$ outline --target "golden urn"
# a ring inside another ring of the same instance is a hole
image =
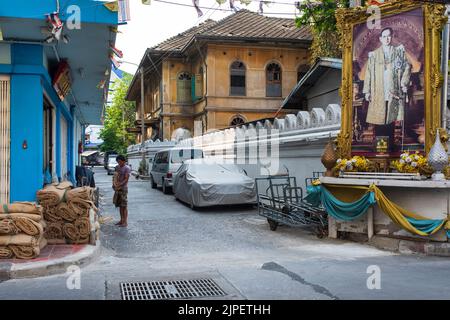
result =
[[[325,174],[325,176],[330,177],[334,176],[333,175],[332,169],[335,167],[338,156],[337,156],[333,141],[330,139],[325,148],[321,158],[321,161],[324,166],[327,170]]]

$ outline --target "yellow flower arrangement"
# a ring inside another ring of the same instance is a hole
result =
[[[348,159],[339,159],[336,161],[336,165],[334,169],[334,170],[338,171],[357,172],[368,172],[372,171],[373,165],[369,160],[362,156],[353,156],[352,158]]]
[[[391,168],[396,170],[401,173],[410,173],[427,172],[432,168],[428,164],[426,157],[422,155],[417,151],[411,154],[407,152],[402,153],[399,160],[395,160],[391,162]]]

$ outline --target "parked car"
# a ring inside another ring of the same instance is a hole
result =
[[[178,171],[174,181],[173,191],[176,198],[190,205],[192,208],[209,206],[239,204],[256,204],[256,189],[255,180],[247,176],[246,172],[233,164],[227,164],[209,163],[202,159],[185,161]]]
[[[103,164],[105,169],[108,170],[108,166],[110,158],[115,160],[115,158],[119,155],[116,152],[112,151],[108,151],[104,153],[104,160]]]
[[[114,174],[115,170],[115,169],[118,164],[115,157],[111,157],[111,155],[108,160],[107,171],[108,175],[110,175]]]
[[[203,158],[204,156],[202,149],[194,148],[172,148],[162,150],[156,153],[154,158],[150,175],[150,179],[151,187],[154,189],[161,185],[163,193],[168,194],[173,186],[173,179],[183,162],[187,160]]]

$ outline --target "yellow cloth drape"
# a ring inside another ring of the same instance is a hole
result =
[[[430,220],[422,216],[406,209],[402,208],[387,198],[385,194],[374,184],[368,187],[362,186],[340,185],[332,185],[327,184],[326,187],[337,199],[347,202],[353,202],[362,197],[367,192],[374,192],[377,203],[384,213],[390,217],[393,221],[409,232],[422,236],[427,236],[436,232],[443,227],[448,230],[450,230],[450,222],[448,217],[442,220],[442,223],[430,233],[428,234],[414,227],[405,217],[412,218],[419,220]]]

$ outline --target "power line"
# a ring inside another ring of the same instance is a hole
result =
[[[175,2],[164,0],[155,0],[153,1],[167,4],[182,6],[185,7],[195,8],[195,6],[193,5],[182,3]],[[279,12],[264,12],[264,14],[270,14],[275,15],[273,14],[284,15],[296,15],[295,13]],[[218,8],[216,10],[224,12],[234,12],[236,11],[232,9]],[[212,9],[214,8],[208,7],[199,6],[198,8],[203,9]],[[291,5],[295,7],[295,4],[294,3]]]

